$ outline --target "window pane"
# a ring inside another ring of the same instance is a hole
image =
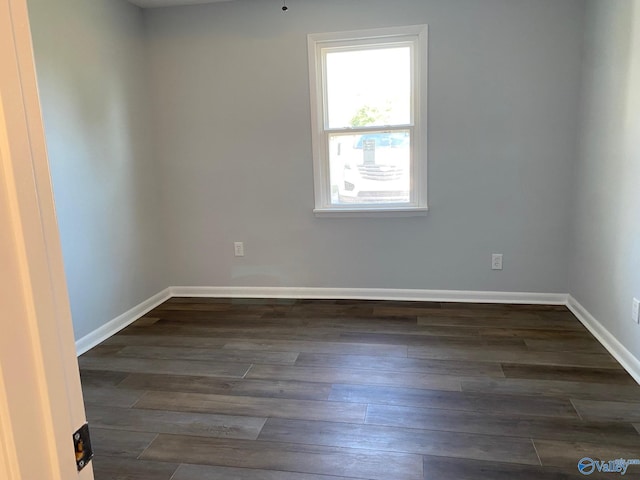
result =
[[[329,135],[330,178],[331,186],[331,201],[332,205],[402,203],[409,203],[411,178],[410,130],[399,130],[397,131],[379,131],[356,135],[334,134]]]
[[[328,128],[343,128],[369,126],[406,125],[411,123],[411,48],[406,46],[391,48],[368,49],[353,51],[329,51],[326,56],[326,67],[328,122]]]

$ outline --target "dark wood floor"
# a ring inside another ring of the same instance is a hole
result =
[[[604,460],[640,458],[640,388],[565,307],[365,301],[245,300],[173,298],[79,359],[86,406],[95,450],[94,468],[97,480],[423,480],[580,479],[577,462],[584,457]],[[624,478],[640,478],[640,466],[630,466]],[[587,478],[617,478],[621,474],[596,472]]]

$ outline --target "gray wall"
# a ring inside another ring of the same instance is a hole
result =
[[[296,0],[285,16],[275,1],[241,0],[213,5],[150,10],[147,15],[155,109],[155,140],[164,178],[166,231],[172,285],[217,285],[370,287],[557,292],[567,292],[571,177],[576,153],[584,1],[572,0]],[[429,214],[426,218],[392,219],[318,219],[314,216],[306,37],[308,33],[420,23],[430,25],[429,144]],[[490,253],[504,253],[504,272],[490,271]],[[234,259],[232,241],[245,241],[246,258]]]
[[[161,232],[158,182],[151,150],[147,86],[146,49],[142,11],[121,0],[30,0],[29,5],[39,85],[57,210],[76,337],[80,338],[166,287],[168,282],[162,267],[164,255]]]
[[[571,254],[569,292],[619,340],[638,358],[640,358],[640,327],[631,321],[632,297],[640,298],[640,45],[640,0],[598,0],[589,2],[585,33],[584,88],[580,158],[575,173],[575,190],[574,227]]]
[[[51,166],[77,339],[83,336],[169,285],[368,287],[563,292],[568,290],[570,188],[577,148],[584,1],[580,0],[397,0],[297,0],[285,16],[276,2],[245,0],[211,5],[141,11],[121,0],[29,0],[31,19]],[[358,219],[318,219],[314,217],[306,37],[308,33],[418,23],[430,25],[429,132],[429,215],[424,218]],[[490,253],[505,254],[505,271],[490,271]],[[245,241],[246,258],[233,258],[232,241]]]

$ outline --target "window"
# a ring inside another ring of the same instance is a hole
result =
[[[316,216],[360,216],[421,215],[427,212],[426,191],[426,138],[427,25],[359,31],[308,35],[311,100]]]

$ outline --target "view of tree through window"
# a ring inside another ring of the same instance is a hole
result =
[[[326,65],[328,129],[351,127],[353,119],[368,120],[365,124],[356,126],[407,125],[411,123],[411,47],[400,47],[331,51],[326,54]]]

